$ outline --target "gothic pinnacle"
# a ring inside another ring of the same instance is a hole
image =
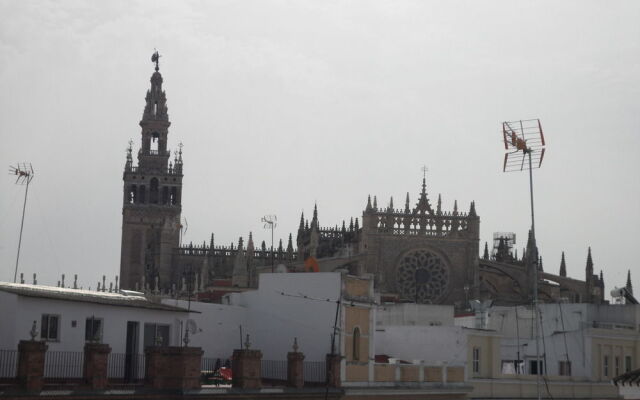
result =
[[[290,232],[288,239],[287,251],[293,250],[292,238],[292,234]]]
[[[454,200],[454,202],[453,215],[457,215],[458,213],[458,209],[457,200]]]
[[[631,294],[633,294],[633,290],[630,273],[630,270],[628,270],[627,281],[625,287],[627,291]]]
[[[409,213],[410,211],[410,203],[409,192],[407,192],[406,196],[405,209],[405,213]]]
[[[436,209],[437,214],[441,214],[442,213],[441,206],[442,201],[441,198],[441,194],[438,194],[437,207],[437,211]]]
[[[374,194],[373,206],[374,210],[377,210],[377,198]]]
[[[588,254],[586,264],[587,279],[588,277],[589,279],[592,274],[593,276],[593,264],[591,250],[590,245],[588,249]]]
[[[371,197],[371,195],[368,195],[367,204],[365,210],[368,211],[372,210]]]
[[[483,258],[484,260],[488,260],[489,259],[488,244],[486,241],[485,244]]]
[[[389,210],[392,211],[394,210],[393,200],[393,196],[390,197]]]
[[[472,201],[470,206],[470,210],[468,215],[472,217],[476,217],[477,216],[475,208],[475,201]]]
[[[559,275],[563,277],[566,277],[567,275],[566,269],[565,254],[563,250],[561,258],[560,272]]]

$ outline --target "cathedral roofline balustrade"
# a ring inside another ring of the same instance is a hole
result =
[[[184,245],[177,248],[178,255],[195,256],[233,256],[238,253],[238,249],[226,246],[214,246],[213,249],[207,245]],[[253,251],[253,258],[260,259],[271,259],[272,250],[264,250],[258,249]],[[273,250],[274,259],[279,260],[287,259],[288,255],[286,250],[279,251],[277,248]],[[294,249],[290,259],[293,261],[297,260],[297,249]]]

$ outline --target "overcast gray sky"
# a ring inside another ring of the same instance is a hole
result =
[[[368,194],[378,195],[378,204],[386,206],[391,195],[401,205],[408,190],[414,203],[420,188],[421,165],[428,165],[428,188],[433,203],[442,192],[444,209],[451,209],[455,198],[465,211],[474,199],[480,216],[482,245],[496,231],[516,231],[519,249],[523,248],[529,223],[528,181],[525,173],[501,173],[500,121],[540,117],[549,147],[542,168],[534,173],[538,241],[546,270],[557,273],[562,250],[566,252],[569,275],[583,280],[588,245],[592,247],[596,272],[603,268],[607,290],[625,283],[627,268],[632,270],[635,289],[639,291],[640,171],[640,2],[634,1],[146,1],[0,1],[0,161],[4,166],[30,160],[36,169],[27,207],[20,271],[28,276],[37,271],[40,283],[54,284],[64,272],[69,283],[76,272],[82,285],[94,287],[103,273],[111,280],[119,271],[123,167],[129,138],[138,146],[144,97],[153,68],[150,57],[154,47],[159,48],[170,117],[170,148],[184,142],[183,214],[190,224],[184,240],[202,243],[214,231],[217,244],[228,244],[251,231],[259,241],[270,237],[259,221],[264,214],[278,214],[277,238],[296,232],[301,210],[310,214],[317,200],[321,226],[331,226],[361,214]],[[0,175],[0,280],[12,281],[24,187],[14,185],[11,175]]]

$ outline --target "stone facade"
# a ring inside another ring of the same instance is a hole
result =
[[[519,304],[530,301],[536,265],[540,272],[540,296],[543,301],[554,301],[564,298],[575,302],[604,303],[604,281],[594,274],[590,251],[584,281],[567,277],[564,261],[557,276],[544,271],[538,259],[536,244],[532,241],[520,259],[504,246],[499,254],[489,257],[486,247],[484,257],[479,257],[480,220],[473,201],[466,212],[460,211],[455,200],[451,211],[443,209],[440,194],[433,208],[429,198],[425,176],[417,203],[411,204],[408,192],[403,209],[394,207],[393,197],[386,206],[378,206],[376,197],[369,197],[361,216],[331,227],[320,227],[317,205],[310,221],[301,216],[294,247],[293,235],[289,234],[287,246],[281,241],[271,252],[263,242],[257,247],[250,232],[246,243],[241,236],[237,244],[215,245],[214,236],[200,244],[180,244],[183,164],[181,147],[174,155],[172,163],[167,148],[169,121],[162,77],[157,68],[152,77],[141,122],[141,147],[138,153],[138,166],[134,165],[130,145],[125,163],[121,263],[121,288],[177,296],[195,294],[197,298],[214,301],[223,293],[257,287],[259,273],[270,272],[275,267],[295,272],[348,270],[351,275],[373,274],[376,289],[386,301],[440,304],[454,304],[458,309],[466,308],[470,299],[493,299],[498,304]]]

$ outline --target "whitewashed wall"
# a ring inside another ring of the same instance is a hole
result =
[[[466,364],[467,335],[463,328],[454,326],[410,326],[386,326],[377,328],[375,334],[375,348],[377,354],[382,354],[410,362],[423,359],[427,365],[440,365],[445,361],[448,365],[461,366]]]
[[[139,321],[139,353],[143,352],[144,323],[170,324],[171,345],[177,345],[179,341],[179,322],[188,319],[188,313],[108,305],[74,301],[56,300],[43,298],[19,296],[15,294],[0,291],[0,313],[3,317],[0,329],[0,349],[17,349],[19,340],[30,339],[29,332],[32,326],[33,320],[37,321],[38,330],[40,330],[41,318],[42,314],[56,314],[60,316],[59,331],[59,341],[48,341],[48,350],[53,351],[82,351],[85,343],[85,321],[92,316],[103,319],[103,342],[110,345],[113,353],[125,353],[127,321]],[[71,326],[75,319],[76,327]]]
[[[205,357],[216,358],[229,358],[234,350],[240,347],[240,325],[244,336],[249,333],[252,348],[262,350],[264,360],[286,360],[287,352],[291,351],[294,337],[298,338],[300,349],[305,355],[305,361],[322,361],[330,349],[330,336],[333,330],[336,307],[335,301],[339,298],[341,287],[341,273],[287,274],[259,274],[259,290],[230,294],[228,300],[230,304],[191,303],[191,309],[202,312],[191,314],[190,318],[194,319],[202,331],[192,337],[191,345],[203,347]],[[187,308],[187,302],[168,299],[162,303]]]
[[[245,307],[221,304],[195,302],[191,302],[190,309],[200,313],[190,313],[190,318],[196,322],[199,332],[191,337],[189,346],[200,347],[204,350],[204,357],[209,358],[218,358],[225,359],[231,357],[233,350],[240,347],[240,337],[239,328],[242,324],[244,330],[247,323],[248,310]],[[188,303],[182,300],[166,299],[162,303],[185,308],[189,307]]]

